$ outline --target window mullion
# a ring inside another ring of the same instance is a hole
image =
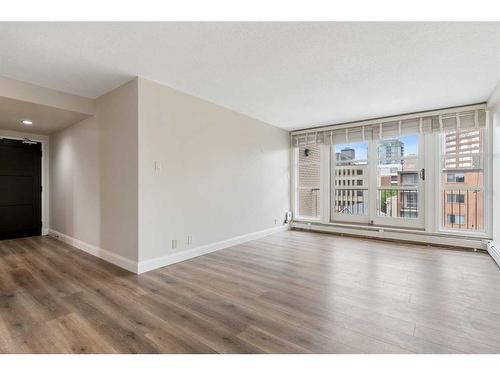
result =
[[[368,144],[368,166],[367,170],[368,176],[368,180],[369,212],[369,223],[373,223],[373,221],[376,217],[378,188],[377,179],[377,169],[378,161],[377,144],[377,140],[371,140]]]
[[[331,192],[330,183],[330,151],[329,146],[323,145],[321,147],[320,169],[321,191],[320,190],[321,198],[321,206],[320,215],[322,223],[328,223],[330,215],[330,190]]]

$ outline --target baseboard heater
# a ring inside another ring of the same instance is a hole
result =
[[[291,228],[320,232],[349,235],[369,238],[384,239],[402,241],[410,243],[419,243],[460,248],[467,248],[476,250],[487,251],[489,240],[480,238],[474,238],[459,236],[453,236],[415,231],[396,228],[369,227],[339,224],[327,224],[304,222],[292,222]]]
[[[497,244],[493,241],[488,241],[487,246],[487,250],[490,255],[495,261],[497,264],[498,265],[500,266],[500,244]]]

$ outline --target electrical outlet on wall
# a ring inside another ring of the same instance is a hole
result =
[[[171,248],[173,249],[177,248],[177,240],[175,239],[174,238],[171,242]]]

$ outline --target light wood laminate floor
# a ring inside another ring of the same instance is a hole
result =
[[[463,353],[500,353],[500,270],[487,254],[294,231],[269,236],[137,276],[104,262],[49,237],[36,237],[16,240],[0,241],[0,352],[5,353]]]

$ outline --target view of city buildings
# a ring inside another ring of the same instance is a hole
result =
[[[378,216],[384,216],[406,218],[418,218],[418,177],[417,160],[418,156],[414,154],[405,155],[405,143],[400,139],[389,139],[378,142],[378,175],[379,173],[377,212]]]
[[[418,183],[418,171],[416,167],[416,155],[404,155],[405,143],[398,139],[381,140],[378,145],[378,207],[377,212],[379,216],[402,217],[412,218],[418,216],[418,191],[416,187]],[[368,185],[367,160],[357,160],[354,147],[346,147],[335,153],[336,163],[333,182],[334,188],[334,212],[343,214],[366,215],[368,208]]]
[[[344,214],[365,215],[368,209],[367,202],[368,185],[367,176],[367,160],[356,160],[356,153],[354,148],[346,147],[335,153],[336,162],[335,171],[333,175],[334,195],[333,199],[334,211],[336,213]]]
[[[441,226],[446,229],[484,230],[484,172],[482,163],[483,153],[483,130],[478,129],[447,132],[442,138],[441,183]],[[410,219],[419,217],[419,187],[421,170],[418,164],[418,149],[419,135],[382,140],[377,143],[377,158],[375,174],[372,178],[377,178],[376,215],[380,217],[406,218]],[[368,194],[370,187],[367,154],[368,146],[367,142],[349,145],[338,145],[332,148],[331,199],[331,220],[338,220],[349,215],[368,215]],[[319,217],[320,197],[320,146],[309,146],[298,148],[298,212],[305,217]]]
[[[482,129],[455,131],[445,134],[444,138],[443,153],[444,157],[442,173],[443,199],[443,227],[452,229],[484,230],[484,172],[482,163],[484,135]]]

